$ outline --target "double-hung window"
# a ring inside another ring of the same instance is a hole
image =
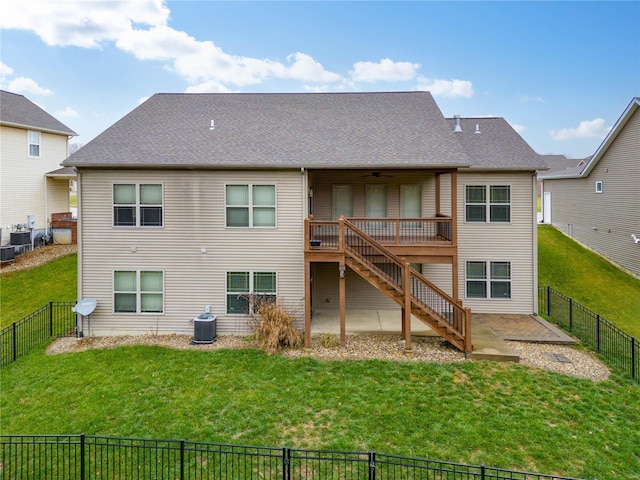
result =
[[[511,187],[508,185],[467,185],[465,189],[465,217],[467,222],[476,222],[507,223],[511,221]]]
[[[163,313],[164,285],[164,275],[162,271],[123,271],[114,271],[113,289],[114,295],[114,313]]]
[[[500,299],[511,298],[511,266],[510,262],[502,261],[468,261],[466,264],[466,294],[467,298],[485,298]]]
[[[163,224],[163,188],[161,184],[113,184],[113,226],[128,226],[161,227]]]
[[[254,301],[259,301],[276,302],[276,272],[245,272],[227,272],[226,284],[227,298],[226,314],[249,314],[251,307],[250,299]]]
[[[276,227],[276,192],[275,185],[256,185],[246,184],[244,185],[226,185],[225,197],[226,213],[226,227]]]
[[[40,131],[33,131],[29,130],[27,134],[28,138],[28,156],[36,158],[40,157],[41,135]]]

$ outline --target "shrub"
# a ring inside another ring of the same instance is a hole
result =
[[[283,305],[279,302],[261,301],[252,301],[253,313],[252,317],[254,334],[260,345],[267,353],[273,354],[286,347],[295,347],[301,345],[303,337],[302,333],[295,325],[295,317],[287,311]]]
[[[325,333],[321,336],[320,341],[320,343],[322,347],[327,348],[333,348],[338,347],[340,343],[337,337],[334,335],[330,333]]]

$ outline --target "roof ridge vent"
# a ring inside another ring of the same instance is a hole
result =
[[[460,120],[461,116],[459,115],[454,115],[454,118],[456,122],[455,125],[453,132],[456,133],[461,133],[462,131]]]

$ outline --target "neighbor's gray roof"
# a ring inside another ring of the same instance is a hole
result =
[[[70,177],[75,177],[78,175],[77,174],[74,167],[63,167],[58,169],[57,169],[47,173],[46,174],[45,176],[50,177],[61,177],[65,178]]]
[[[542,161],[548,166],[548,170],[544,172],[540,172],[538,175],[539,179],[547,178],[559,175],[575,174],[579,174],[591,157],[584,159],[570,159],[563,155],[547,154],[549,155],[540,155]]]
[[[22,95],[0,90],[0,123],[6,125],[33,129],[72,136],[76,136],[78,134],[72,130],[54,117]]]
[[[455,141],[436,103],[428,92],[399,92],[395,93],[381,93],[193,94],[156,94],[64,161],[63,165],[125,167],[284,168],[292,167],[331,168],[365,168],[388,167],[405,168],[427,166],[465,166],[469,161],[463,150]]]
[[[546,170],[546,165],[540,160],[539,156],[504,118],[494,118],[480,117],[478,118],[460,118],[460,124],[463,131],[454,134],[469,156],[471,168],[481,170],[503,169],[508,170]],[[447,118],[449,127],[452,131],[456,124],[456,118]]]

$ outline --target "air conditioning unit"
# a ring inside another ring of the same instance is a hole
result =
[[[11,245],[19,246],[26,245],[31,243],[31,231],[18,231],[16,232],[10,232],[10,241]]]
[[[193,321],[194,323],[194,334],[192,343],[197,344],[208,344],[213,342],[216,337],[216,315],[205,313],[195,317]]]
[[[15,258],[15,247],[13,246],[2,246],[4,247],[0,247],[0,261],[3,262],[9,262],[14,260]]]

